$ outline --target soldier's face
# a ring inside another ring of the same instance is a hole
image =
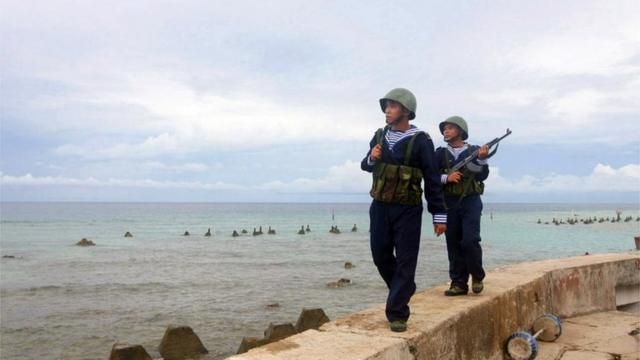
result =
[[[447,142],[458,139],[460,134],[460,130],[457,125],[451,124],[445,124],[443,128],[443,132],[444,140]]]
[[[390,100],[386,100],[385,105],[385,112],[386,122],[389,124],[395,123],[401,120],[406,116],[408,117],[408,111],[399,103],[395,101]]]

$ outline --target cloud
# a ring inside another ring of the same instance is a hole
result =
[[[178,153],[182,153],[185,149],[180,145],[180,141],[175,134],[164,133],[156,136],[149,137],[138,143],[116,143],[115,145],[105,146],[101,144],[64,144],[59,146],[54,149],[55,155],[78,157],[88,159],[108,159],[131,158],[145,158],[154,157],[165,154]]]
[[[108,143],[66,143],[55,147],[54,153],[61,156],[71,156],[89,159],[151,158],[167,154],[185,154],[213,149],[234,150],[254,149],[263,146],[296,143],[313,143],[355,141],[366,141],[371,132],[372,122],[366,119],[354,109],[343,108],[338,111],[327,106],[304,107],[283,99],[273,99],[255,94],[221,95],[205,91],[199,91],[186,82],[148,74],[144,76],[135,75],[129,81],[130,87],[111,93],[106,93],[86,91],[83,95],[84,101],[93,104],[116,105],[142,110],[149,115],[136,119],[138,132],[152,134],[139,141],[112,141]],[[125,134],[130,130],[127,122],[117,122],[102,126],[101,131]],[[74,125],[86,133],[96,126],[92,123],[81,124],[74,121]]]
[[[502,176],[498,168],[491,168],[489,177],[486,181],[488,192],[503,193],[535,193],[539,194],[564,192],[565,193],[612,192],[640,192],[640,164],[629,164],[616,169],[609,165],[597,164],[590,175],[583,176],[560,174],[538,177],[531,175],[524,175],[518,179],[509,179]]]
[[[194,181],[163,181],[147,179],[120,179],[112,178],[105,180],[99,180],[93,177],[83,178],[75,178],[59,176],[47,176],[39,177],[28,174],[21,176],[14,176],[2,174],[0,182],[3,186],[26,186],[35,187],[58,186],[91,187],[141,188],[164,189],[183,189],[206,190],[243,190],[243,186],[221,182],[213,182],[209,183]]]
[[[169,188],[214,190],[271,191],[286,193],[357,193],[366,192],[370,186],[370,174],[363,172],[360,168],[359,162],[347,161],[343,164],[330,167],[326,175],[319,178],[299,178],[288,181],[276,181],[250,186],[245,186],[222,182],[174,181],[163,181],[147,179],[120,179],[112,178],[105,180],[100,180],[93,177],[81,178],[58,176],[35,176],[28,174],[17,176],[2,174],[0,183],[4,186],[32,186],[36,187],[57,186],[119,187],[150,188],[162,189]],[[159,169],[168,169],[175,170],[181,167],[173,167],[160,163],[151,162],[143,165]],[[198,171],[208,167],[202,164],[185,164],[183,167]]]
[[[333,166],[328,170],[328,174],[320,178],[313,179],[307,178],[299,178],[289,181],[275,181],[256,186],[256,189],[289,193],[361,193],[366,192],[371,185],[371,175],[361,170],[359,162],[349,160],[341,165]]]
[[[637,139],[632,136],[620,135],[640,132],[640,123],[636,120],[640,112],[640,70],[637,76],[617,81],[615,87],[605,87],[583,86],[570,89],[551,89],[546,91],[541,88],[518,88],[478,93],[473,97],[478,101],[477,112],[481,118],[470,123],[474,130],[474,137],[478,139],[476,129],[481,131],[483,136],[493,136],[506,127],[510,127],[514,132],[513,140],[521,144],[541,143],[554,144],[581,144],[585,142],[609,144],[630,144],[634,147]]]
[[[217,163],[212,166],[206,164],[198,163],[187,163],[175,165],[170,165],[157,161],[152,161],[141,164],[141,166],[148,169],[153,170],[161,171],[180,172],[186,172],[199,173],[208,171],[213,170],[219,170],[224,168],[224,165],[221,163]]]
[[[586,124],[593,121],[594,116],[603,115],[629,115],[640,114],[640,74],[633,80],[615,89],[603,91],[593,88],[585,88],[562,95],[550,100],[547,105],[548,112],[556,118],[561,118],[570,121],[571,125],[582,124]]]
[[[371,175],[361,170],[359,162],[347,161],[345,163],[331,167],[324,176],[317,178],[298,178],[288,181],[275,181],[249,186],[220,182],[176,181],[163,181],[147,179],[114,179],[100,180],[92,177],[84,178],[75,178],[55,176],[38,177],[28,174],[21,176],[14,176],[2,174],[0,183],[4,186],[27,186],[36,187],[59,186],[92,187],[121,187],[163,189],[185,189],[253,192],[258,191],[265,192],[311,194],[317,193],[348,194],[357,193],[366,194],[371,184]],[[559,193],[626,192],[640,193],[640,164],[629,164],[616,169],[609,165],[597,164],[589,175],[583,176],[556,174],[541,177],[526,175],[516,179],[511,179],[501,176],[499,168],[492,168],[487,182],[487,194],[550,194]]]
[[[637,39],[608,37],[600,34],[595,35],[583,33],[579,31],[551,34],[536,40],[524,47],[513,51],[511,55],[513,60],[522,70],[534,72],[552,76],[579,75],[622,75],[637,72],[637,67],[628,63],[638,54]]]
[[[512,88],[514,89],[500,90],[493,92],[485,92],[474,94],[473,97],[479,102],[493,106],[500,107],[522,107],[530,105],[541,98],[545,98],[547,94],[544,90],[540,89],[520,88]]]
[[[640,9],[637,2],[631,1],[621,6],[609,6],[596,2],[580,4],[580,10],[566,15],[563,19],[562,26],[555,25],[510,50],[506,58],[518,69],[546,76],[596,75],[603,76],[637,74],[640,69],[637,63],[637,58],[640,54],[640,27],[637,20],[637,14]]]
[[[640,24],[636,19],[640,3],[634,0],[609,3],[590,1],[549,2],[541,4],[469,3],[461,10],[445,3],[426,2],[396,9],[390,22],[388,2],[351,3],[347,12],[341,3],[282,1],[268,6],[239,1],[225,6],[197,1],[159,3],[147,0],[118,4],[81,3],[56,0],[40,4],[29,1],[7,3],[0,31],[4,34],[1,51],[12,56],[0,57],[2,86],[4,170],[17,174],[39,174],[7,177],[8,183],[106,187],[129,186],[170,187],[233,187],[236,180],[244,191],[367,193],[370,179],[353,160],[383,120],[376,100],[391,87],[406,86],[418,96],[418,118],[415,123],[441,142],[436,123],[455,113],[468,118],[473,142],[487,141],[511,128],[514,134],[504,142],[523,148],[533,144],[575,153],[587,145],[606,148],[588,167],[613,155],[622,163],[636,162],[637,135],[640,131]],[[603,189],[595,178],[568,175],[585,164],[570,164],[565,175],[540,176],[558,164],[547,158],[537,173],[515,179],[492,178],[513,189],[551,188],[586,182]],[[215,171],[221,164],[209,163],[210,158],[226,163],[225,171]],[[289,163],[287,168],[268,165],[276,162]],[[325,172],[317,167],[339,164]],[[34,162],[57,165],[49,168]]]

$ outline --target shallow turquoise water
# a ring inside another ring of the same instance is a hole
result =
[[[221,358],[235,352],[242,336],[260,336],[269,322],[295,322],[302,307],[323,307],[331,319],[384,302],[387,291],[371,261],[368,242],[368,204],[212,204],[22,203],[1,203],[0,244],[2,255],[14,255],[15,259],[2,258],[0,263],[1,357],[5,359],[42,358],[85,359],[106,358],[115,340],[142,344],[154,356],[167,324],[185,324],[193,327],[212,354]],[[485,204],[482,228],[486,268],[515,262],[580,255],[586,253],[619,252],[633,249],[633,237],[640,234],[640,211],[637,205]],[[432,234],[430,215],[425,215],[416,283],[420,289],[448,281],[444,237],[437,238]],[[552,218],[585,217],[615,217],[615,209],[622,209],[622,216],[634,216],[631,222],[553,226],[536,223],[539,218],[550,222]],[[353,285],[340,289],[328,289],[324,284],[342,277],[351,278]],[[230,237],[232,231],[244,228],[250,232],[261,225],[265,235]],[[73,245],[84,236],[98,245],[84,249]],[[309,224],[312,231],[305,235],[297,235],[300,226]],[[327,233],[332,225],[338,225],[344,233],[338,235]],[[350,261],[357,266],[349,271],[343,268],[344,261]],[[268,225],[277,230],[277,235],[266,235]],[[267,310],[266,305],[276,301],[281,307]],[[123,238],[125,231],[133,232],[134,238]],[[349,232],[354,223],[358,225],[359,232]],[[213,237],[203,237],[209,227]],[[181,235],[187,230],[191,232],[189,238]]]

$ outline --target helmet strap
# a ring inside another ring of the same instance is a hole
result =
[[[456,136],[455,137],[445,141],[453,147],[453,144],[457,144],[455,145],[461,144],[460,146],[463,146],[465,142],[462,139],[461,135],[460,134]],[[460,147],[459,146],[455,146],[458,147]]]

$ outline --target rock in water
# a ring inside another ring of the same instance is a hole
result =
[[[274,342],[295,334],[295,329],[291,323],[281,324],[276,324],[270,323],[269,327],[264,331],[264,338],[261,339],[253,337],[244,337],[238,349],[237,354],[240,354],[248,351],[251,349]]]
[[[319,327],[330,320],[325,313],[322,308],[308,309],[303,308],[295,326],[296,333],[299,333],[311,329],[319,329]]]
[[[189,231],[185,231],[183,235],[184,236],[190,236],[190,235]]]
[[[299,235],[303,235],[305,234],[305,230],[303,225],[300,230],[298,232]]]
[[[84,238],[75,244],[78,246],[95,246],[95,243],[92,241],[85,238]]]
[[[278,341],[292,335],[296,333],[294,326],[290,323],[278,324],[270,323],[269,327],[265,330],[264,334],[266,341],[273,342]]]
[[[207,354],[208,350],[204,346],[199,338],[191,328],[187,326],[170,326],[166,330],[159,347],[159,351],[164,360],[180,360],[197,357],[198,355]]]
[[[204,236],[209,237],[211,236],[211,231],[209,227],[207,231],[204,235]]]
[[[351,230],[353,232],[357,232],[358,230],[356,224],[354,224]]]
[[[350,279],[342,278],[337,281],[327,283],[327,287],[332,288],[341,288],[351,284],[351,280]]]
[[[232,234],[233,237],[238,237],[239,235],[237,231],[235,229]]]
[[[124,237],[133,237],[133,236],[128,230],[124,235]]]
[[[123,343],[115,343],[112,348],[109,360],[152,360],[151,356],[146,351],[143,346],[139,345],[131,345]]]
[[[261,339],[256,337],[243,337],[242,341],[236,353],[237,354],[241,354],[246,352],[254,348],[264,345],[265,345],[269,342],[265,339]]]
[[[341,233],[339,229],[338,230],[338,226],[332,226],[329,232],[332,233],[336,234],[340,234]]]
[[[345,261],[344,268],[347,269],[351,269],[355,267],[352,263],[347,261],[346,263]]]

